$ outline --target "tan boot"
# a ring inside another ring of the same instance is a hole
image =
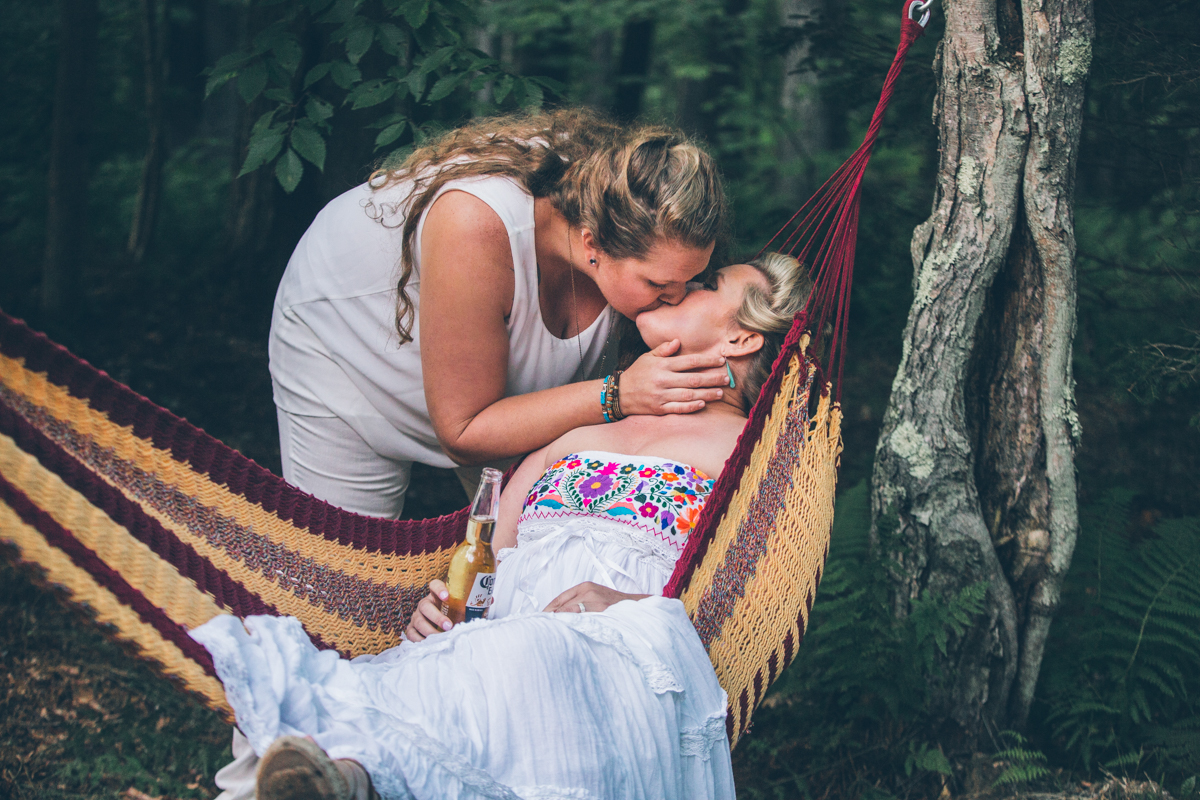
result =
[[[256,800],[373,800],[378,797],[365,770],[356,762],[345,759],[333,760],[314,742],[304,737],[287,736],[279,738],[270,746],[260,761],[256,778]]]

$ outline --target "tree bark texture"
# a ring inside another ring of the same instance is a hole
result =
[[[981,581],[988,587],[986,608],[976,625],[952,643],[934,681],[936,713],[964,747],[972,747],[985,726],[1020,727],[1027,718],[1059,589],[1073,552],[1077,526],[1074,449],[1079,433],[1074,411],[1071,354],[1075,325],[1075,245],[1072,210],[1082,104],[1093,35],[1091,0],[959,0],[945,4],[946,32],[935,63],[940,85],[933,118],[939,129],[941,155],[932,215],[913,232],[914,300],[904,334],[903,353],[877,447],[872,493],[874,543],[894,561],[894,609],[901,616],[925,591],[944,598]]]
[[[59,47],[47,183],[48,204],[41,295],[42,311],[50,318],[58,317],[67,311],[86,251],[86,215],[90,166],[88,142],[90,125],[90,76],[95,67],[97,42],[98,8],[97,0],[60,0]]]
[[[784,54],[781,105],[785,127],[779,148],[779,159],[783,171],[780,182],[780,194],[785,197],[802,197],[805,188],[811,188],[814,178],[813,159],[817,153],[825,152],[829,147],[826,111],[818,90],[818,75],[807,63],[810,47],[806,27],[818,21],[824,5],[823,0],[784,0],[781,5],[781,25],[796,32],[797,39]]]
[[[147,147],[126,249],[127,255],[134,264],[141,264],[153,233],[159,202],[166,151],[164,124],[163,91],[167,79],[166,38],[167,31],[165,3],[160,0],[141,0],[141,13],[147,131]]]

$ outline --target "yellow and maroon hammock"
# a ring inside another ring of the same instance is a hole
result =
[[[355,515],[311,497],[12,318],[0,313],[0,539],[16,548],[19,560],[35,565],[74,602],[215,709],[229,710],[208,654],[187,632],[220,613],[295,615],[318,645],[351,657],[392,647],[429,580],[444,576],[453,549],[464,535],[467,510],[428,521],[390,521]],[[860,181],[897,75],[910,45],[924,32],[920,0],[905,0],[900,44],[864,143],[790,222],[784,247],[816,266],[816,288],[807,310],[799,315],[663,594],[683,600],[730,700],[727,725],[732,745],[747,730],[753,710],[801,644],[828,550],[840,445],[840,407],[814,361],[807,320],[820,332],[833,314],[828,365],[840,367],[854,251]]]

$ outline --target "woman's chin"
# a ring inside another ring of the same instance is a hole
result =
[[[659,331],[655,330],[653,326],[641,323],[640,317],[644,315],[639,315],[639,319],[635,319],[635,324],[643,341],[648,348],[652,350],[667,341],[671,338],[664,338],[664,335]]]

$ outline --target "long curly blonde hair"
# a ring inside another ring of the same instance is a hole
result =
[[[599,250],[611,258],[642,258],[661,239],[700,249],[717,242],[719,252],[728,232],[728,210],[720,175],[711,157],[679,130],[658,126],[622,127],[587,109],[565,109],[539,113],[524,113],[481,119],[431,140],[413,152],[398,168],[377,170],[369,180],[374,191],[412,180],[412,189],[403,200],[387,204],[389,215],[401,207],[405,208],[396,318],[396,328],[402,344],[412,341],[415,305],[405,290],[414,270],[413,241],[421,217],[447,182],[475,176],[495,175],[513,178],[536,198],[548,198],[570,225],[591,230]],[[376,218],[383,222],[385,209],[375,208]]]

